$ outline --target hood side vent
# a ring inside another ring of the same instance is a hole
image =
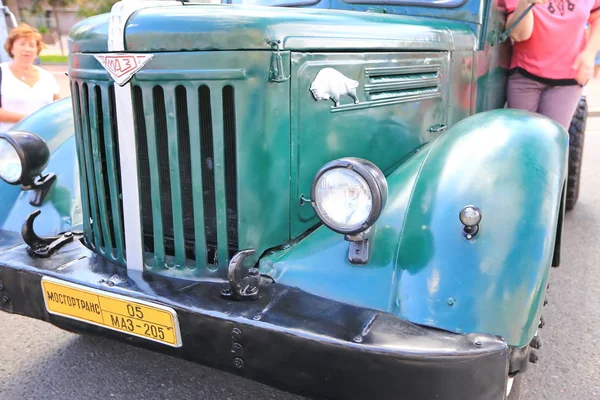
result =
[[[435,93],[439,93],[440,85],[440,75],[441,63],[411,66],[388,67],[378,68],[365,68],[365,74],[369,82],[364,88],[366,94],[370,100],[380,100],[407,97],[412,98],[415,96],[429,96]]]
[[[441,56],[431,57],[420,60],[409,60],[413,63],[417,61],[417,64],[401,65],[390,67],[378,67],[364,68],[365,79],[364,92],[367,101],[362,101],[357,104],[343,104],[337,107],[331,107],[331,112],[333,113],[377,107],[441,97],[441,79],[442,67]]]

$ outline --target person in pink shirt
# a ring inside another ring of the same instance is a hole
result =
[[[510,34],[513,44],[513,53],[510,68],[507,93],[508,107],[522,109],[542,114],[553,119],[568,129],[584,86],[594,73],[595,58],[600,46],[600,0],[504,0],[508,15],[505,27],[510,27],[532,2],[536,4],[513,29]],[[586,38],[586,22],[590,23],[590,34]]]

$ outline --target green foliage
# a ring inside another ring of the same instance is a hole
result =
[[[85,17],[89,17],[100,14],[110,12],[112,7],[118,0],[78,0],[80,7],[78,12],[78,16]]]
[[[67,7],[78,3],[78,0],[33,0],[30,7],[29,11],[34,14],[40,14],[49,7],[52,9]]]
[[[39,58],[42,65],[47,64],[67,64],[68,62],[68,56],[58,55],[40,55]]]
[[[42,26],[38,28],[39,33],[44,34],[50,33],[49,32],[49,31],[47,27],[43,26]]]

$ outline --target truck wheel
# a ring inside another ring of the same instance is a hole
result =
[[[512,379],[512,384],[509,380],[507,387],[507,395],[506,400],[521,400],[521,395],[522,381],[523,373],[517,373]]]
[[[582,96],[577,107],[569,128],[569,147],[568,168],[567,191],[566,202],[565,206],[567,210],[573,209],[578,199],[579,194],[581,171],[584,142],[584,136],[588,111],[586,96]]]

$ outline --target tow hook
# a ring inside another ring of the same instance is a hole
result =
[[[54,254],[64,246],[76,240],[79,240],[84,237],[82,232],[65,232],[55,236],[40,238],[35,232],[33,227],[34,221],[41,212],[41,210],[37,210],[29,214],[23,225],[21,231],[23,240],[30,248],[29,250],[31,255],[42,258],[47,258]]]
[[[244,259],[254,253],[255,249],[245,249],[247,250],[242,250],[235,254],[231,260],[228,267],[228,274],[229,286],[221,291],[221,295],[225,298],[236,300],[253,300],[257,299],[259,295],[260,275],[258,268],[250,268],[246,276],[244,276],[245,269],[243,265]]]

